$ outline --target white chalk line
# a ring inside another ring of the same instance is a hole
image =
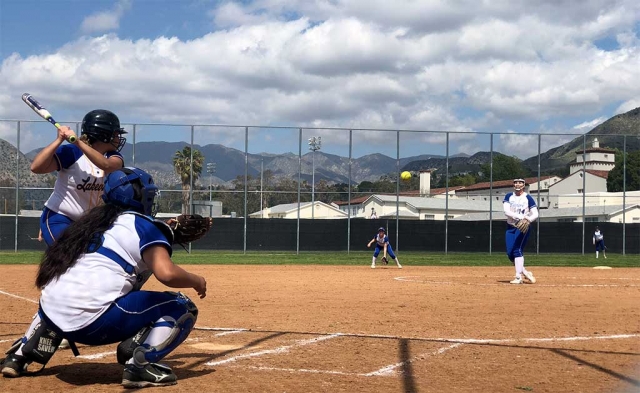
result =
[[[442,354],[447,351],[458,347],[464,344],[462,343],[454,343],[454,344],[444,347],[432,352],[419,355],[405,361],[385,366],[375,371],[368,373],[362,375],[365,376],[391,376],[395,374],[396,369],[404,366],[417,360],[421,360],[427,357],[434,356]]]
[[[289,351],[290,349],[317,343],[323,341],[335,338],[340,336],[340,334],[333,334],[331,335],[323,336],[319,336],[311,339],[301,340],[298,341],[294,344],[278,347],[274,349],[260,351],[256,352],[252,352],[247,354],[243,354],[231,357],[223,360],[217,361],[213,361],[205,363],[205,365],[214,366],[228,363],[243,359],[248,358],[256,357],[269,354],[276,354],[285,353]]]
[[[4,295],[19,299],[27,301],[33,303],[37,304],[39,303],[35,300],[24,297],[10,293],[0,290],[0,294],[4,294]]]
[[[625,334],[594,336],[582,336],[539,338],[489,339],[447,338],[402,337],[387,335],[348,333],[320,333],[321,335],[312,339],[300,340],[294,344],[280,347],[270,350],[266,350],[235,356],[227,359],[205,363],[205,365],[212,366],[230,363],[242,359],[256,357],[268,354],[274,354],[287,353],[290,349],[316,343],[338,337],[379,338],[392,339],[402,339],[454,343],[449,346],[441,348],[434,352],[418,355],[406,361],[386,366],[378,370],[368,373],[350,373],[338,371],[326,370],[302,369],[284,368],[257,366],[242,366],[245,368],[259,370],[344,375],[371,376],[389,376],[395,374],[394,370],[407,364],[426,357],[438,355],[465,344],[480,344],[491,343],[495,344],[519,342],[557,342],[639,338],[640,334]],[[216,337],[244,332],[260,332],[255,330],[239,328],[196,327],[195,330],[210,331],[221,331],[215,335]],[[116,350],[94,354],[77,356],[78,358],[91,360],[99,359],[116,354]],[[38,304],[37,301],[0,290],[1,294]],[[199,341],[201,338],[189,338],[184,341]],[[16,340],[0,340],[1,343]]]

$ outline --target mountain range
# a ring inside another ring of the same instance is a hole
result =
[[[154,142],[137,142],[135,152],[135,165],[149,171],[160,185],[171,188],[179,185],[179,179],[173,170],[172,159],[176,152],[189,145],[185,142]],[[620,135],[626,135],[626,151],[640,150],[640,107],[613,117],[586,133],[587,148],[591,147],[592,136],[597,136],[602,147],[623,149],[624,138]],[[243,151],[217,144],[193,145],[205,156],[205,162],[216,162],[216,172],[210,176],[204,167],[199,182],[207,186],[210,180],[214,184],[229,185],[231,181],[244,174],[245,155]],[[278,154],[248,154],[248,174],[255,178],[260,176],[261,166],[271,171],[276,178],[282,177],[297,178],[299,166],[298,155],[292,153]],[[352,159],[351,175],[352,183],[378,180],[383,176],[395,173],[396,159],[385,155],[376,153]],[[561,174],[575,158],[576,151],[582,149],[584,140],[582,134],[571,141],[542,153],[541,158],[541,171],[546,174]],[[347,183],[349,175],[349,158],[317,151],[315,155],[315,181],[323,179],[329,182]],[[460,154],[449,157],[449,174],[479,172],[480,166],[489,162],[491,152],[478,152],[472,155]],[[9,185],[15,182],[16,162],[16,148],[0,138],[0,185]],[[400,170],[436,169],[438,174],[446,171],[446,157],[437,155],[419,155],[400,159]],[[51,187],[52,178],[32,174],[29,169],[30,162],[40,149],[25,154],[17,153],[21,158],[19,168],[21,184],[33,187]],[[302,156],[302,179],[311,182],[312,176],[312,152]],[[132,144],[126,144],[122,151],[126,165],[132,165],[134,152]],[[538,155],[523,160],[523,165],[537,172]]]

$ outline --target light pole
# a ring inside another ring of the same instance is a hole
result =
[[[315,152],[321,149],[321,137],[314,136],[308,139],[309,148],[312,152],[312,219],[316,218],[315,217],[314,211],[315,205]]]
[[[209,189],[210,191],[209,196],[210,196],[209,200],[211,203],[212,199],[212,176],[216,171],[216,163],[212,162],[210,162],[206,164],[207,170],[208,175],[209,173],[210,183]]]
[[[263,205],[263,182],[264,164],[264,160],[265,159],[261,158],[261,163],[260,182],[260,205],[261,217],[264,218]]]

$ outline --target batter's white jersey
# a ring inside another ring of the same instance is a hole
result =
[[[111,257],[99,252],[83,254],[71,268],[57,279],[52,280],[42,290],[40,304],[44,312],[57,327],[66,332],[76,331],[89,325],[107,310],[115,300],[130,292],[136,282],[136,275],[149,270],[142,258],[142,253],[148,246],[161,245],[166,247],[171,255],[172,248],[165,236],[150,217],[131,212],[125,212],[117,218],[112,227],[103,234],[103,248],[118,255],[120,260],[136,269],[134,274],[129,274]]]
[[[100,169],[87,158],[78,147],[72,144],[66,144],[58,147],[54,156],[58,165],[58,173],[53,192],[44,205],[52,211],[65,215],[75,221],[84,213],[102,202],[101,198],[103,191],[104,171]],[[122,159],[122,155],[116,151],[105,153],[106,159],[116,155]]]
[[[509,203],[509,210],[513,213],[521,216],[525,218],[530,216],[532,208],[537,208],[535,201],[530,195],[523,191],[518,197],[514,192],[507,193],[503,201],[503,204]],[[514,217],[507,216],[507,224],[514,226],[517,221]]]

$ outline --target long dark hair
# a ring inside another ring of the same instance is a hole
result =
[[[58,278],[76,263],[78,258],[87,251],[90,245],[101,238],[102,234],[113,225],[116,219],[125,209],[115,205],[108,203],[91,209],[78,220],[72,223],[44,254],[41,261],[35,283],[38,288],[41,289],[53,280]]]

